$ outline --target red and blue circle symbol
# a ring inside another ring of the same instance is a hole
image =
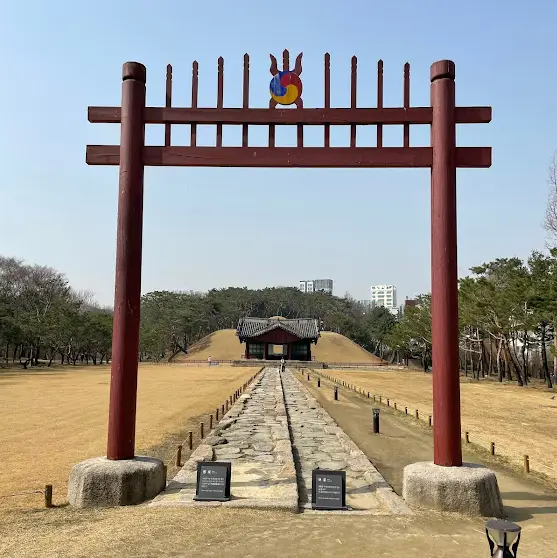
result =
[[[302,82],[299,76],[292,71],[282,71],[274,75],[270,83],[270,92],[271,96],[278,104],[285,105],[290,105],[296,102],[296,100],[300,98],[302,93]]]

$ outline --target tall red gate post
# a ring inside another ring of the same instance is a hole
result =
[[[434,426],[434,463],[443,466],[462,466],[458,340],[457,228],[456,185],[456,134],[455,111],[455,67],[452,61],[442,60],[431,65],[431,104],[433,109],[431,132],[432,159],[431,180],[431,220],[432,350]]]
[[[434,434],[434,461],[414,463],[405,467],[403,473],[403,497],[410,506],[485,516],[504,517],[504,510],[495,474],[484,466],[462,463],[461,438],[460,381],[458,350],[458,294],[457,249],[455,71],[455,64],[447,59],[433,63],[430,70],[432,115],[431,130],[432,163],[431,168],[431,267],[432,297],[431,301]]]
[[[142,245],[144,169],[143,154],[145,130],[146,68],[138,62],[128,62],[123,65],[121,117],[121,135],[119,161],[119,183],[114,311],[107,456],[89,459],[74,466],[70,474],[68,489],[68,499],[71,505],[78,507],[128,505],[137,504],[154,497],[164,489],[166,482],[166,471],[163,462],[153,458],[135,455],[135,437],[140,313]]]
[[[135,452],[136,397],[137,391],[140,315],[144,177],[143,152],[145,132],[144,115],[146,92],[146,68],[137,62],[128,62],[123,65],[118,210],[113,335],[107,454],[109,460],[133,459]]]

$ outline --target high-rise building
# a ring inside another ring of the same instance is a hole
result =
[[[396,292],[396,287],[393,285],[373,285],[371,288],[371,303],[372,307],[382,306],[386,308],[395,315],[398,315]]]
[[[320,292],[324,292],[329,294],[333,293],[333,279],[317,279],[315,280],[308,280],[299,282],[299,289],[303,292],[307,293]]]

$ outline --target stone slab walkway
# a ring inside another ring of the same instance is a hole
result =
[[[401,514],[410,513],[409,509],[364,454],[327,413],[290,370],[286,370],[282,376],[294,458],[298,476],[299,498],[300,508],[305,511],[311,510],[312,482],[312,473],[313,469],[346,470],[346,503],[350,510],[378,514]]]
[[[177,506],[206,507],[210,506],[241,507],[298,511],[298,496],[295,472],[280,374],[277,369],[266,369],[256,380],[249,391],[242,395],[212,432],[194,452],[181,470],[160,495],[156,497],[150,505],[155,506]],[[226,502],[201,502],[192,500],[195,494],[197,462],[211,460],[232,462],[231,491],[232,500]]]
[[[281,373],[277,368],[266,368],[195,451],[164,491],[151,502],[149,506],[224,507],[244,507],[260,509],[275,509],[313,513],[340,513],[405,514],[411,512],[366,457],[288,369]],[[311,475],[314,468],[345,470],[347,474],[347,504],[351,511],[331,512],[319,512],[311,510]],[[229,502],[201,502],[192,500],[195,494],[197,462],[211,460],[232,462],[231,497]]]

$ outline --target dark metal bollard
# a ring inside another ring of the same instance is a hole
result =
[[[318,377],[317,386],[319,389],[321,385],[320,377]]]
[[[45,499],[45,507],[49,508],[53,507],[53,485],[48,484],[50,485],[45,485],[44,497]]]
[[[338,399],[338,387],[335,386],[334,391],[334,400],[337,401]]]
[[[378,408],[374,408],[372,409],[373,415],[373,433],[378,434],[379,432],[379,419],[380,409]]]

